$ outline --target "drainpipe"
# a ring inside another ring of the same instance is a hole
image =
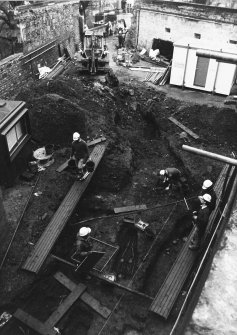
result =
[[[189,152],[200,155],[201,156],[223,162],[229,164],[237,166],[237,160],[232,158],[231,158],[221,155],[206,151],[189,146],[185,145],[182,145],[182,149]]]
[[[207,58],[213,58],[217,60],[217,61],[221,61],[230,63],[237,64],[237,55],[227,55],[222,53],[224,52],[217,52],[201,50],[197,50],[196,53],[197,56],[199,56]]]
[[[215,93],[216,84],[218,72],[219,70],[219,66],[220,62],[218,60],[217,65],[217,67],[215,77],[213,88],[212,94],[213,93]],[[222,53],[222,48],[221,51]]]
[[[188,43],[186,57],[185,61],[185,65],[183,79],[182,89],[184,89],[185,79],[186,75],[186,71],[187,67],[188,57],[190,46]]]
[[[136,44],[136,48],[137,50],[138,42],[139,34],[140,20],[140,9],[138,9],[137,12],[137,33]]]

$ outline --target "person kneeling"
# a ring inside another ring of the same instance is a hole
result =
[[[167,168],[163,170],[160,170],[160,176],[164,177],[163,178],[163,182],[165,187],[165,190],[168,190],[173,187],[171,186],[176,186],[180,189],[182,187],[181,180],[181,172],[176,168]]]

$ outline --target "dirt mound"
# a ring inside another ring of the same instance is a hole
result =
[[[236,130],[237,124],[237,114],[233,110],[229,109],[219,109],[215,107],[210,107],[203,105],[191,105],[184,108],[177,113],[177,118],[192,130],[198,134],[201,138],[206,140],[212,143],[219,144],[223,144],[223,142],[228,142],[228,144],[232,146],[236,146],[237,142]]]
[[[55,96],[45,94],[41,97],[31,101],[31,107],[29,110],[30,119],[32,131],[32,135],[35,140],[41,144],[51,143],[63,145],[69,145],[72,140],[72,133],[78,130],[83,138],[86,138],[85,114],[82,108],[66,99],[59,96],[55,100]]]
[[[220,162],[216,162],[214,161],[198,155],[190,155],[190,153],[182,150],[182,146],[183,142],[176,134],[174,135],[167,136],[168,145],[171,152],[176,158],[176,159],[183,168],[185,172],[187,178],[188,176],[190,186],[191,186],[195,189],[199,190],[202,184],[205,179],[210,179],[214,181],[216,180],[221,170],[221,166]],[[200,149],[204,149],[203,145],[199,145],[195,144],[195,147],[199,147]]]

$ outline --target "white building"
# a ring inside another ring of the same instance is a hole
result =
[[[208,41],[186,38],[174,42],[174,48],[170,84],[175,85],[222,94],[225,95],[229,95],[231,89],[236,77],[236,67],[237,65],[227,61],[218,61],[215,59],[196,55],[197,50],[213,52],[220,52],[225,57],[237,56],[237,46],[229,44],[215,44]]]

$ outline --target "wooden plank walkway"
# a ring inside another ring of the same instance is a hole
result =
[[[149,309],[151,311],[167,319],[175,302],[178,297],[181,290],[193,266],[198,253],[197,251],[191,250],[189,249],[189,245],[192,238],[195,233],[195,228],[193,228],[188,238],[180,252],[175,262],[169,272],[166,278],[153,301]],[[213,223],[219,211],[218,204],[219,204],[222,188],[228,167],[228,165],[225,165],[219,176],[214,188],[217,196],[217,205],[215,209],[210,216],[209,221],[209,225]]]
[[[106,141],[106,138],[105,137],[101,137],[99,138],[89,142],[87,142],[87,146],[90,147],[100,143]],[[67,162],[65,162],[56,169],[56,171],[60,173],[61,172],[65,170],[68,166],[68,162],[71,160],[69,159],[67,160],[65,161]]]
[[[80,298],[83,302],[89,306],[100,315],[105,318],[108,318],[111,313],[111,310],[104,306],[102,306],[100,302],[89,294],[90,293],[84,292],[83,293],[80,297]],[[54,276],[54,278],[71,291],[73,291],[76,287],[77,285],[73,282],[61,272],[57,272]]]
[[[98,144],[94,149],[91,154],[91,158],[95,163],[95,168],[94,172],[90,173],[88,177],[83,181],[75,181],[65,198],[56,212],[37,243],[29,256],[26,261],[23,265],[22,269],[35,273],[38,273],[43,264],[57,239],[62,231],[72,213],[89,183],[104,153],[106,148],[106,144]]]
[[[192,131],[177,120],[175,118],[171,117],[168,118],[168,119],[182,129],[191,136],[195,139],[199,139],[199,136]]]
[[[52,328],[47,328],[44,323],[43,323],[30,315],[22,310],[21,309],[17,309],[13,316],[26,325],[30,328],[34,330],[38,333],[42,335],[54,335],[58,334],[58,332]]]
[[[68,295],[58,307],[50,316],[45,323],[45,326],[48,328],[53,328],[60,320],[63,316],[76,301],[83,293],[86,289],[86,286],[83,284],[79,283],[79,284],[75,286],[74,290]]]

